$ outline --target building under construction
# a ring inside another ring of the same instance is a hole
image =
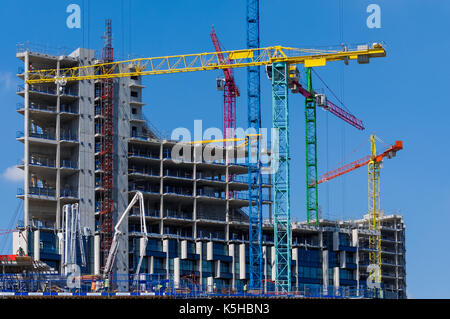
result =
[[[216,52],[114,61],[111,20],[107,20],[101,57],[88,49],[78,49],[68,55],[51,55],[27,48],[18,51],[17,56],[25,65],[18,75],[24,82],[17,92],[25,100],[17,109],[24,117],[24,130],[17,133],[17,140],[24,143],[24,157],[19,166],[25,171],[24,186],[17,194],[24,202],[24,222],[14,236],[14,251],[45,262],[65,275],[72,272],[71,267],[81,265],[83,274],[101,275],[106,285],[112,275],[144,274],[157,275],[171,281],[174,287],[182,287],[186,280],[207,290],[220,288],[235,290],[249,287],[254,292],[290,293],[320,288],[324,292],[368,287],[377,296],[404,298],[404,227],[400,216],[383,216],[380,206],[379,174],[383,157],[392,158],[402,147],[401,140],[380,155],[376,153],[375,136],[371,136],[371,155],[318,178],[316,106],[323,108],[359,130],[364,129],[363,122],[314,91],[312,84],[313,67],[325,66],[329,62],[368,64],[372,58],[386,57],[385,48],[379,42],[348,47],[344,44],[335,50],[299,49],[277,45],[261,49],[259,38],[259,0],[248,0],[246,14],[247,46],[244,50],[223,51],[213,28],[211,36]],[[240,94],[231,71],[238,67],[247,69],[247,102],[248,130],[255,130],[244,138],[245,143],[210,147],[209,141],[184,142],[183,154],[194,152],[194,157],[181,161],[175,157],[178,141],[162,137],[143,116],[142,84],[140,76],[195,71],[222,70],[225,77],[216,83],[224,92],[224,137],[235,137],[227,129],[236,129],[236,99]],[[318,184],[365,165],[369,166],[369,207],[366,219],[339,223],[324,220],[319,217]],[[306,223],[292,223],[290,201],[289,91],[305,96]],[[260,78],[263,65],[272,84],[272,126],[276,135],[270,152],[262,147]],[[276,167],[265,171],[273,175],[263,175],[262,155],[267,156]],[[225,158],[213,156],[213,161],[199,156],[208,150],[210,154],[225,153]],[[129,283],[116,281],[118,291],[130,290]],[[299,65],[303,65],[307,83],[301,83]]]
[[[143,115],[142,85],[140,76],[55,83],[24,84],[18,87],[17,94],[23,98],[16,111],[24,117],[24,129],[17,133],[17,140],[24,144],[24,157],[19,166],[25,172],[24,187],[18,190],[17,196],[24,201],[24,221],[14,236],[14,252],[21,248],[36,261],[42,261],[59,271],[63,269],[64,205],[78,203],[81,228],[86,245],[85,254],[86,264],[81,271],[86,274],[101,274],[112,242],[113,226],[138,190],[144,195],[145,213],[149,239],[140,271],[173,279],[175,286],[181,285],[186,277],[197,282],[207,289],[226,287],[239,290],[249,281],[249,223],[248,166],[230,161],[209,162],[199,158],[179,163],[171,159],[172,149],[177,142],[162,137]],[[366,286],[370,253],[368,215],[361,219],[340,222],[321,219],[313,225],[303,222],[291,222],[291,289],[301,291],[311,288],[335,289],[339,287],[359,288]],[[388,298],[406,298],[405,244],[405,225],[400,215],[381,215],[381,274],[384,296]],[[94,51],[80,48],[68,55],[56,56],[23,48],[16,55],[24,64],[17,76],[24,80],[29,69],[58,69],[109,62],[113,59],[110,43],[106,43],[101,59],[94,56]],[[133,274],[136,270],[142,234],[139,222],[139,212],[136,206],[120,227],[122,234],[113,270],[116,274]],[[272,184],[269,176],[262,179],[264,210],[269,213],[262,226],[262,239],[264,291],[272,291],[275,278],[274,224],[272,218]],[[82,258],[77,252],[77,261]]]

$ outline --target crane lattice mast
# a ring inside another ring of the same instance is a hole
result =
[[[217,85],[218,89],[223,90],[224,102],[224,139],[231,139],[235,137],[236,125],[236,98],[240,96],[239,90],[235,82],[233,71],[233,69],[223,69],[224,79],[217,79]],[[213,25],[210,35],[214,46],[220,60],[221,64],[230,64],[231,61],[226,61],[221,53],[222,51],[218,37],[215,31]]]
[[[370,139],[371,145],[371,153],[370,160],[368,164],[368,229],[374,232],[369,235],[369,264],[378,266],[378,271],[375,272],[375,282],[381,284],[381,239],[380,202],[380,170],[382,161],[377,161],[376,147],[375,140],[375,135],[371,135]]]
[[[253,289],[260,289],[262,285],[263,274],[262,235],[262,182],[260,152],[261,146],[259,138],[251,148],[249,144],[248,164],[249,214],[249,261],[250,287]],[[253,129],[255,134],[259,134],[261,126],[260,75],[260,67],[256,65],[247,67],[247,100],[248,128]],[[247,49],[255,49],[260,46],[259,25],[259,0],[247,0],[246,5]]]
[[[114,117],[113,110],[113,95],[114,85],[113,78],[106,77],[101,79],[101,96],[100,100],[101,106],[101,116],[100,120],[101,134],[101,146],[100,159],[102,171],[101,176],[102,185],[101,210],[100,218],[101,222],[101,249],[103,257],[103,267],[106,265],[109,251],[111,247],[113,236],[113,156],[113,139],[114,129],[113,121]],[[104,38],[105,44],[102,53],[102,58],[107,67],[102,69],[102,74],[105,75],[112,73],[112,65],[107,63],[113,63],[112,30],[112,23],[110,19],[106,19],[105,32]]]

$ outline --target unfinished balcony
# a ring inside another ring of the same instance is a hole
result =
[[[46,131],[48,130],[30,130],[28,133],[30,144],[39,144],[56,145],[56,137],[54,131],[52,130]],[[25,139],[25,135],[23,131],[17,131],[16,134],[16,140],[20,141],[20,142],[24,143]]]

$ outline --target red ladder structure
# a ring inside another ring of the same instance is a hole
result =
[[[102,177],[102,185],[103,193],[101,205],[101,249],[103,257],[103,268],[106,262],[113,238],[113,149],[113,92],[114,84],[112,78],[102,79],[101,92],[101,106],[102,120],[101,124],[102,144],[101,155]],[[112,24],[110,19],[107,19],[105,24],[104,47],[102,53],[102,58],[104,63],[113,62],[112,33]],[[110,69],[105,68],[104,74],[110,72]]]
[[[230,67],[230,69],[223,69],[224,77],[226,78],[217,80],[217,88],[224,91],[224,139],[230,139],[235,137],[234,133],[236,129],[236,98],[240,96],[239,90],[235,82],[234,77],[233,71]],[[214,45],[216,52],[222,52],[221,47],[213,25],[210,35]],[[230,64],[230,61],[226,61],[222,53],[218,53],[218,58],[221,64]]]

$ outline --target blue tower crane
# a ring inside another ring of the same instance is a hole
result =
[[[250,289],[260,289],[262,284],[263,276],[262,235],[262,187],[261,172],[260,149],[260,139],[257,139],[256,143],[253,143],[248,156],[249,209],[249,263],[250,285]],[[248,125],[249,129],[253,129],[255,134],[259,134],[261,126],[260,84],[260,66],[251,66],[247,68],[247,89]],[[259,32],[259,0],[247,0],[246,13],[247,37],[247,47],[250,49],[259,48],[260,43]]]

